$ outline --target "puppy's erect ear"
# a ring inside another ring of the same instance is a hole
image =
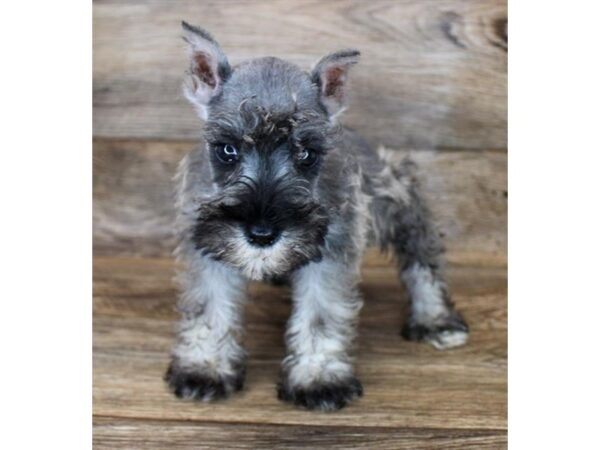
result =
[[[184,93],[188,100],[194,105],[202,119],[208,118],[208,111],[207,107],[211,99],[218,95],[222,88],[223,83],[228,79],[232,70],[225,55],[218,44],[209,33],[199,27],[191,26],[183,20],[182,27],[184,32],[183,39],[187,42],[190,61],[189,76],[184,85]]]
[[[350,49],[339,51],[324,57],[316,64],[312,72],[312,80],[319,86],[320,90],[321,101],[326,108],[331,117],[342,112],[345,106],[347,95],[347,85],[348,73],[351,66],[357,63],[360,55],[359,50]]]

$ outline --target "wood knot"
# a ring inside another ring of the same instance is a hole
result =
[[[506,16],[501,18],[496,18],[493,22],[493,27],[495,35],[499,38],[506,43],[508,43],[507,24],[507,20]]]
[[[444,34],[452,43],[458,47],[463,49],[467,48],[464,42],[460,39],[459,32],[463,25],[463,18],[458,14],[454,12],[446,12],[442,14],[440,21],[440,27]]]
[[[507,51],[508,47],[508,40],[507,17],[498,17],[493,20],[491,25],[492,29],[493,37],[490,41],[493,45]]]

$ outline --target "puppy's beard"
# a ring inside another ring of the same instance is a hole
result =
[[[290,250],[292,241],[284,232],[273,245],[266,247],[260,247],[250,244],[244,235],[240,230],[236,230],[229,243],[229,250],[225,258],[229,263],[236,267],[248,278],[254,280],[262,280],[268,277],[284,274],[290,270]]]
[[[211,221],[199,221],[194,231],[194,241],[198,250],[239,270],[246,277],[253,280],[262,280],[285,275],[311,261],[319,261],[322,256],[321,247],[324,243],[326,221],[314,223],[302,228],[290,228],[285,230],[274,244],[268,247],[260,247],[250,244],[240,226],[231,223]]]

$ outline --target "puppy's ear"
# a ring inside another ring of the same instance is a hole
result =
[[[208,105],[211,99],[220,93],[223,84],[229,77],[232,70],[225,55],[218,44],[209,33],[199,27],[191,26],[183,20],[182,27],[184,32],[183,39],[187,42],[190,61],[189,76],[184,85],[184,92],[187,98],[194,106],[203,120],[208,117]]]
[[[330,116],[334,116],[340,113],[344,110],[347,98],[347,84],[348,74],[350,67],[358,62],[360,54],[359,50],[349,49],[339,51],[324,57],[316,64],[312,72],[312,80],[319,86],[321,102],[326,108]]]

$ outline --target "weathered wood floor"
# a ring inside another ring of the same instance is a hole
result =
[[[97,449],[244,448],[392,448],[506,448],[506,204],[507,200],[506,153],[507,8],[505,0],[351,0],[209,1],[187,0],[94,0],[94,279],[94,444]],[[251,354],[244,392],[222,403],[207,405],[177,401],[167,390],[162,380],[173,338],[176,294],[171,281],[174,267],[171,259],[173,207],[172,178],[179,159],[195,145],[202,126],[180,92],[187,61],[180,35],[181,18],[213,32],[233,64],[255,56],[281,56],[307,69],[324,53],[354,46],[362,51],[362,59],[351,75],[352,101],[344,121],[365,136],[373,147],[384,145],[401,157],[408,151],[424,171],[423,188],[450,250],[449,279],[455,300],[472,327],[471,341],[467,347],[443,353],[424,345],[404,342],[399,335],[406,293],[398,285],[392,263],[371,255],[365,263],[362,287],[365,299],[357,351],[357,369],[365,390],[364,398],[338,413],[326,414],[301,411],[276,400],[275,388],[280,362],[284,354],[283,333],[290,306],[287,290],[268,286],[253,286],[248,307],[246,344]]]
[[[361,317],[357,354],[358,373],[366,390],[363,398],[340,412],[320,413],[303,411],[277,401],[275,392],[279,363],[284,354],[283,333],[290,306],[287,289],[261,285],[252,286],[247,314],[247,334],[245,340],[250,356],[245,389],[238,395],[217,405],[178,401],[167,390],[162,380],[173,336],[176,292],[171,281],[174,267],[170,258],[95,257],[94,266],[94,448],[324,448],[506,448],[506,404],[507,334],[506,311],[506,269],[504,257],[451,253],[448,274],[454,299],[472,327],[471,341],[466,347],[442,353],[426,345],[404,342],[397,333],[404,313],[405,293],[397,284],[393,263],[369,253],[364,266],[362,288],[366,302]]]

